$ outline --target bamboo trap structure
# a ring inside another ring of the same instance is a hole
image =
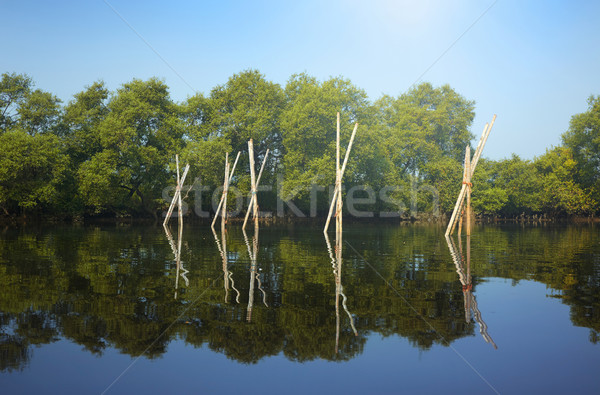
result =
[[[224,179],[223,192],[218,206],[215,212],[215,216],[210,226],[213,227],[220,212],[222,219],[222,227],[224,227],[226,222],[226,213],[227,195],[230,184],[237,164],[240,156],[241,152],[238,152],[235,160],[230,172],[230,166],[228,158],[228,153],[226,153],[225,166],[225,172]]]
[[[340,169],[340,112],[337,113],[336,136],[336,179],[334,191],[324,230],[325,234],[328,230],[330,220],[333,213],[334,207],[336,207],[336,233],[341,232],[342,222],[342,205],[343,207],[341,188],[342,187],[341,183],[346,167],[352,146],[356,133],[358,127],[358,123],[355,124],[345,155],[342,167]]]
[[[496,114],[495,113],[490,124],[486,123],[478,144],[472,159],[470,156],[470,146],[467,146],[465,156],[465,161],[462,186],[459,194],[445,234],[446,237],[453,233],[456,225],[460,218],[464,218],[460,214],[462,211],[466,196],[467,206],[464,211],[465,213],[464,217],[466,222],[466,232],[469,236],[471,232],[472,215],[470,198],[472,187],[471,181],[475,170],[496,118]]]
[[[459,249],[457,249],[453,239],[449,236],[446,236],[446,240],[462,286],[464,299],[465,321],[471,323],[471,313],[479,326],[481,335],[486,342],[491,344],[496,349],[498,348],[488,332],[488,326],[483,320],[481,312],[478,307],[476,299],[472,292],[472,280],[470,267],[471,262],[470,253],[470,236],[466,235],[466,274],[464,258],[462,251],[462,245],[459,238]]]
[[[253,141],[251,138],[248,142],[249,157],[251,178],[251,195],[248,207],[243,224],[242,229],[245,229],[251,211],[252,211],[255,224],[257,227],[259,216],[259,209],[257,199],[257,191],[267,158],[269,153],[269,148],[266,152],[262,162],[261,167],[259,171],[258,177],[255,178],[255,171],[254,152]]]
[[[336,238],[335,255],[334,256],[328,234],[324,232],[324,235],[333,271],[336,287],[335,301],[336,319],[336,332],[335,353],[338,354],[340,327],[340,295],[342,298],[342,306],[350,321],[350,325],[355,336],[359,336],[354,324],[354,320],[352,315],[349,311],[346,304],[347,298],[343,291],[343,287],[341,281],[342,257],[342,245],[341,232],[339,238]]]
[[[163,222],[163,226],[166,226],[168,222],[171,217],[173,211],[176,203],[178,206],[178,217],[181,222],[182,220],[182,203],[181,192],[187,175],[189,170],[189,164],[187,164],[180,180],[179,160],[178,155],[176,155],[177,181],[176,190],[169,208]]]

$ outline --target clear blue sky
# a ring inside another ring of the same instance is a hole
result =
[[[436,86],[447,83],[469,100],[476,100],[476,116],[472,130],[478,139],[485,123],[497,112],[498,118],[483,155],[498,160],[514,153],[528,159],[544,153],[547,148],[560,143],[560,135],[567,129],[571,115],[587,110],[587,97],[600,94],[600,2],[594,1],[436,1],[349,0],[345,1],[172,1],[168,2],[108,0],[82,1],[0,1],[0,24],[4,33],[0,45],[0,72],[26,73],[34,79],[36,87],[53,93],[66,102],[86,86],[102,78],[111,90],[134,78],[146,79],[155,76],[165,80],[175,101],[181,101],[196,91],[206,94],[234,74],[250,68],[259,70],[270,80],[283,85],[293,73],[304,72],[323,80],[335,75],[348,78],[374,100],[385,94],[396,96],[404,92],[431,66],[422,78]],[[135,29],[160,57],[131,28]],[[111,6],[128,22],[123,21]],[[493,4],[491,8],[473,24]]]

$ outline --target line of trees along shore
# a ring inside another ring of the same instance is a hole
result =
[[[284,87],[267,80],[258,70],[248,70],[232,76],[225,84],[214,87],[208,96],[197,94],[180,103],[171,100],[167,85],[156,77],[145,81],[134,79],[111,93],[101,81],[93,83],[64,105],[54,94],[34,88],[33,80],[25,74],[3,73],[0,84],[0,210],[3,216],[137,216],[158,217],[168,204],[162,192],[174,183],[175,154],[191,165],[189,179],[213,190],[222,184],[225,152],[242,153],[233,184],[246,195],[250,188],[247,142],[252,137],[259,164],[268,148],[271,152],[260,184],[273,186],[271,191],[261,192],[261,210],[275,211],[278,195],[307,213],[311,208],[311,185],[326,187],[334,184],[336,112],[342,113],[342,147],[348,142],[354,122],[360,124],[344,180],[346,191],[357,184],[379,191],[387,187],[387,199],[364,204],[364,210],[397,212],[410,206],[419,213],[433,213],[432,190],[438,190],[441,214],[450,212],[461,184],[464,149],[475,137],[471,130],[476,105],[447,85],[436,87],[424,82],[398,97],[383,96],[374,102],[349,80],[337,77],[322,82],[307,74],[292,75]],[[559,216],[599,214],[600,201],[600,96],[590,96],[588,112],[574,115],[560,145],[529,161],[514,155],[502,160],[481,160],[474,178],[473,208],[479,215],[512,217],[524,214]],[[190,204],[210,210],[211,194],[190,194],[190,199],[204,199]],[[328,205],[326,189],[313,209],[325,216]]]

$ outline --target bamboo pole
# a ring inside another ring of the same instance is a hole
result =
[[[336,187],[338,191],[341,185],[340,152],[340,114],[338,111],[337,115],[336,136]],[[342,201],[341,195],[342,194],[338,193],[336,208],[336,242],[340,237],[341,229],[342,225],[341,221]]]
[[[334,194],[331,202],[329,211],[327,217],[326,223],[324,228],[324,232],[327,232],[332,214],[333,214],[333,210],[335,206],[338,195],[341,195],[341,184],[338,188],[334,188]],[[350,139],[350,140],[345,156],[343,164],[341,170],[341,177],[342,179],[346,168],[347,163],[354,139],[358,127],[358,123],[356,123]]]
[[[470,171],[470,147],[471,146],[467,145],[465,151],[464,163],[463,168],[463,175],[462,184],[468,186],[469,175]],[[461,212],[458,221],[458,236],[461,236],[463,222],[466,220],[468,221],[469,216],[467,210],[464,206],[464,204],[461,204]]]
[[[251,186],[251,192],[252,196],[256,196],[256,182],[255,169],[254,154],[253,141],[251,138],[248,142],[249,160],[250,164]],[[253,218],[256,225],[258,222],[258,209],[257,198],[251,199],[253,204],[252,208],[253,212]]]
[[[178,222],[181,228],[183,224],[182,219],[183,214],[182,211],[182,207],[181,188],[182,186],[180,181],[179,166],[179,162],[178,155],[176,155],[177,176],[178,190]]]
[[[242,229],[243,228],[244,229],[247,223],[251,209],[253,205],[253,203],[256,198],[256,194],[251,194],[251,197],[249,203],[248,208],[246,212],[244,221]],[[258,188],[264,168],[267,158],[268,155],[270,151],[267,149],[257,178],[256,181],[256,188]]]
[[[470,147],[468,144],[466,147],[465,162],[465,181],[467,186],[466,193],[465,222],[466,220],[466,235],[469,236],[471,235],[471,223],[472,219],[471,212],[471,174]]]
[[[471,164],[471,176],[473,175],[479,159],[482,153],[484,147],[486,143],[492,128],[495,122],[496,116],[496,114],[494,114],[491,122],[485,134],[485,136],[482,136],[481,147],[478,146],[478,151],[477,149],[475,153]]]
[[[221,227],[223,231],[225,228],[227,217],[227,198],[229,183],[229,166],[228,153],[226,153],[225,167],[224,186],[222,198],[223,202],[222,206],[221,219]]]
[[[471,170],[470,175],[473,175],[480,156],[486,143],[492,128],[494,122],[497,116],[494,114],[491,124],[486,124],[476,150],[473,160],[471,164]],[[453,232],[456,225],[457,215],[464,201],[466,193],[466,184],[463,184],[455,205],[454,209],[449,222],[447,228],[445,235],[448,236]]]
[[[213,218],[213,222],[211,223],[211,227],[215,227],[214,226],[216,219],[220,212],[222,204],[223,204],[223,195],[222,195],[218,206],[215,212],[215,217]],[[231,171],[229,175],[229,183],[231,183],[235,168],[236,168],[237,163],[240,156],[241,152],[238,152],[237,156]]]

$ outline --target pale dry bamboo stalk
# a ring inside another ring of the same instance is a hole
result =
[[[174,208],[174,206],[178,201],[178,197],[180,194],[180,188],[179,190],[180,184],[179,163],[178,154],[176,154],[176,189],[171,204],[169,208],[168,213],[164,220],[163,225],[165,225],[170,217]]]
[[[221,216],[221,229],[224,230],[225,228],[227,217],[227,198],[229,183],[229,171],[230,167],[228,159],[228,153],[226,153],[225,172],[224,180],[223,199],[222,209]]]
[[[338,189],[341,184],[340,173],[340,114],[338,111],[337,115],[336,130],[336,186]],[[336,204],[336,239],[340,229],[341,223],[340,225],[341,199],[339,195]]]
[[[255,169],[254,154],[253,141],[251,138],[248,142],[249,158],[250,165],[251,185],[251,193],[254,197],[256,194],[256,182]],[[258,211],[257,198],[252,199],[253,207],[252,206],[253,211],[253,215],[255,224],[259,223],[258,222]]]
[[[496,117],[496,114],[494,114],[493,118],[485,134],[485,136],[482,136],[483,139],[481,143],[481,147],[478,147],[478,149],[475,153],[471,164],[471,178],[474,173],[474,171],[477,165],[483,150],[488,138],[495,121]]]
[[[254,199],[256,199],[256,194],[251,194],[251,197],[249,203],[248,208],[246,212],[244,221],[242,229],[243,228],[244,229],[247,223],[252,205],[253,205]],[[256,188],[258,188],[264,168],[269,152],[268,148],[263,159],[260,170],[258,176],[256,180]]]
[[[223,195],[222,195],[218,206],[215,212],[215,216],[211,224],[211,227],[214,227],[214,225],[219,214],[223,203]],[[239,158],[241,153],[242,152],[238,152],[237,156],[231,171],[229,175],[229,182],[230,184]]]
[[[467,145],[465,151],[464,163],[463,168],[463,173],[462,184],[466,186],[468,181],[470,170],[470,145]],[[467,217],[468,219],[468,214],[465,208],[464,209],[464,204],[461,204],[461,209],[458,221],[458,236],[461,236],[463,220],[464,222]]]
[[[178,161],[177,159],[177,163],[178,183],[178,222],[181,228],[183,224],[182,199],[181,194],[182,186],[180,182],[179,175],[179,166]]]
[[[468,144],[466,148],[465,161],[465,176],[466,180],[465,181],[467,186],[466,195],[466,214],[465,218],[466,222],[466,235],[469,236],[471,235],[471,222],[472,218],[471,217],[471,168],[470,151],[470,147]]]
[[[341,185],[336,185],[328,214],[327,217],[326,223],[324,228],[324,232],[327,232],[333,211],[338,195],[341,195]],[[343,174],[344,174],[347,163],[354,139],[358,127],[358,123],[356,123],[350,139],[350,140],[345,156],[343,164],[341,170],[341,176],[343,179]]]

